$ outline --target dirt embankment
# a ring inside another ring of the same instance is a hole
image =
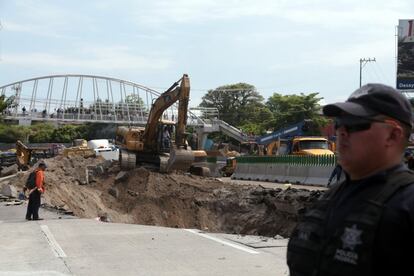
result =
[[[90,218],[106,214],[112,222],[134,223],[141,224],[183,228],[196,228],[212,232],[220,232],[269,236],[279,235],[287,237],[296,223],[298,210],[306,206],[320,196],[321,192],[293,189],[283,190],[279,188],[269,189],[258,186],[250,186],[224,183],[217,179],[177,173],[163,174],[140,168],[127,172],[121,172],[116,164],[104,164],[104,160],[97,158],[85,159],[81,157],[70,158],[58,157],[46,160],[48,167],[46,174],[46,192],[44,196],[44,203],[73,211],[76,216]],[[22,187],[28,174],[20,176],[15,185]],[[85,185],[87,176],[91,171],[95,171],[95,177],[89,176],[89,184]]]

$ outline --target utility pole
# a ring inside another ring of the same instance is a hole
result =
[[[362,68],[369,62],[376,62],[375,56],[373,59],[369,58],[368,59],[364,58],[361,58],[360,61],[360,76],[359,87],[363,86],[362,85]]]

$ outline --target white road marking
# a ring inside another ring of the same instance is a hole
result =
[[[55,239],[53,235],[50,231],[47,225],[40,225],[41,229],[45,236],[50,246],[56,257],[63,258],[67,257],[65,253]]]
[[[251,254],[259,254],[261,253],[257,251],[249,248],[222,240],[218,238],[213,237],[203,233],[201,233],[197,230],[193,229],[183,229],[185,230],[192,233],[203,237],[217,242],[234,248],[247,252]]]

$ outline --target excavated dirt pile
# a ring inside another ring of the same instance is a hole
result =
[[[44,196],[44,202],[49,206],[70,211],[76,216],[90,218],[105,216],[112,222],[132,223],[183,228],[195,228],[213,232],[220,232],[269,236],[279,235],[287,237],[296,223],[299,210],[305,207],[321,195],[322,191],[311,191],[300,189],[270,189],[259,186],[250,186],[225,183],[215,178],[209,178],[178,173],[162,174],[142,168],[127,172],[121,172],[118,165],[98,158],[85,159],[82,157],[66,158],[59,156],[52,159],[47,159],[48,168],[46,172],[46,192]],[[19,175],[16,185],[22,187],[29,173]]]

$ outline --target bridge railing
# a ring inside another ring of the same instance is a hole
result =
[[[17,120],[24,119],[22,120],[45,121],[51,122],[56,121],[67,121],[72,122],[76,121],[93,122],[101,122],[110,123],[110,122],[126,124],[137,125],[146,125],[148,117],[132,114],[117,114],[116,116],[113,114],[95,114],[73,113],[58,113],[46,114],[42,112],[24,112],[19,113],[3,112],[4,117],[7,119]],[[187,125],[194,126],[200,126],[205,123],[199,118],[194,116],[189,116],[187,120]],[[164,118],[167,119],[172,120],[174,118],[169,117]]]

